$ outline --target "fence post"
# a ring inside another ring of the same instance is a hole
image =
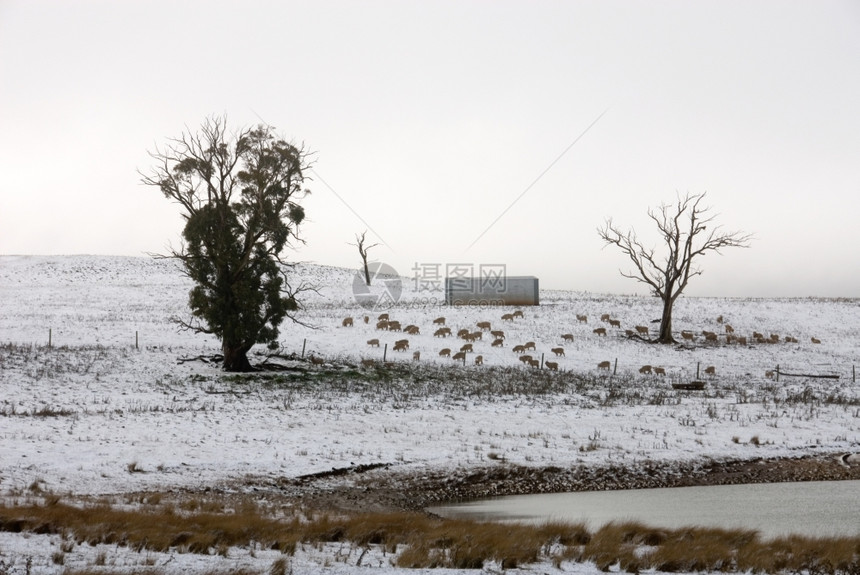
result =
[[[699,380],[700,376],[700,364],[701,363],[697,362],[697,369],[696,376],[696,380]]]
[[[542,352],[541,358],[540,369],[542,370],[544,366],[544,359],[545,353]]]
[[[303,346],[301,356],[302,360],[304,358],[306,347],[306,337],[303,341]]]
[[[777,363],[776,370],[776,382],[779,382],[780,371],[780,367]]]
[[[387,342],[384,346],[383,361],[384,364],[386,362],[387,352]]]
[[[52,347],[52,328],[49,328],[48,349]]]
[[[856,372],[855,367],[856,366],[852,365],[852,382],[856,382]]]
[[[617,373],[617,364],[618,360],[616,357],[615,359],[613,371],[613,375],[616,375]]]
[[[136,331],[135,334],[135,349],[138,350],[139,350],[139,342],[138,331]]]

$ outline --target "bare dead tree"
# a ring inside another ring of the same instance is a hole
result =
[[[720,253],[721,249],[729,247],[748,247],[753,235],[740,232],[723,232],[720,226],[714,226],[715,215],[708,215],[710,208],[701,206],[705,193],[679,196],[676,205],[664,204],[655,210],[649,208],[648,215],[657,227],[665,252],[646,247],[639,239],[634,229],[623,232],[609,219],[596,230],[606,245],[615,245],[631,259],[635,271],[629,272],[620,271],[621,275],[646,284],[654,295],[662,299],[663,306],[659,334],[655,343],[677,343],[672,335],[672,311],[675,301],[687,286],[691,278],[702,274],[702,270],[693,263],[708,252]]]
[[[381,244],[373,244],[367,245],[366,240],[366,235],[367,231],[366,230],[360,234],[356,234],[356,243],[348,245],[356,246],[362,259],[365,276],[366,285],[371,286],[371,279],[368,264],[368,254],[369,250]]]

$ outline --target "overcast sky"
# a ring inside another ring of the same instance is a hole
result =
[[[177,206],[141,183],[139,173],[153,166],[147,151],[188,129],[196,129],[207,116],[226,114],[233,128],[264,122],[315,152],[303,245],[291,259],[349,267],[358,266],[353,234],[365,230],[380,245],[370,255],[410,277],[415,266],[505,264],[508,275],[538,275],[542,287],[616,293],[645,293],[643,286],[618,274],[631,268],[617,249],[604,248],[595,230],[609,217],[659,248],[646,211],[685,193],[703,193],[723,228],[756,234],[750,247],[707,256],[686,294],[705,296],[860,296],[860,3],[853,1],[580,2],[576,1],[314,1],[301,2],[0,0],[0,254],[147,254],[178,242],[182,224]]]

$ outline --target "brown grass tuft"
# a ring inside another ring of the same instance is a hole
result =
[[[812,575],[860,575],[860,537],[826,538],[787,537],[763,542],[755,531],[701,528],[659,529],[636,522],[610,523],[591,533],[584,525],[553,522],[537,525],[503,524],[437,518],[421,513],[367,513],[335,516],[329,514],[275,517],[251,503],[239,502],[231,506],[200,501],[187,505],[165,504],[162,508],[149,504],[151,497],[138,497],[139,508],[113,508],[104,501],[88,506],[75,506],[58,500],[40,504],[0,506],[0,531],[63,534],[63,544],[51,559],[59,566],[78,543],[121,545],[138,551],[179,552],[228,555],[233,547],[245,547],[252,544],[292,555],[301,543],[316,544],[341,541],[363,548],[376,545],[395,555],[394,563],[399,567],[481,569],[491,560],[505,569],[520,567],[546,559],[558,567],[565,561],[592,561],[604,571],[617,566],[623,571],[633,573],[648,569],[666,572],[724,571],[757,573],[806,572]],[[286,556],[272,565],[270,573],[280,575],[291,566]],[[93,570],[64,570],[70,575],[89,575]],[[144,569],[136,573],[155,574],[159,571]],[[221,513],[201,510],[219,508]],[[104,556],[95,565],[104,566]],[[111,573],[98,568],[100,574]]]

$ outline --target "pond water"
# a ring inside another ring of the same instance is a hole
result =
[[[636,520],[651,526],[670,528],[694,526],[755,529],[765,538],[794,534],[812,536],[860,536],[860,480],[713,486],[568,493],[514,496],[428,508],[440,516],[483,520],[537,523],[553,520],[575,523],[584,521],[592,530],[612,521]]]

